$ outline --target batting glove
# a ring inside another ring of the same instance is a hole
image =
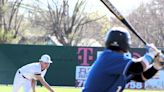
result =
[[[154,44],[148,44],[146,45],[147,53],[140,59],[142,59],[144,67],[145,67],[144,70],[145,71],[149,68],[152,63],[153,63],[155,56],[159,55],[161,52],[161,51],[157,49],[157,46],[156,48]]]
[[[145,54],[145,58],[149,61],[147,62],[152,63],[155,57],[156,56],[161,53],[161,51],[157,49],[157,47],[153,44],[148,44],[146,45],[147,53]]]
[[[164,66],[164,55],[163,54],[159,54],[161,55],[156,56],[153,63],[154,68],[158,70],[162,69]]]
[[[157,49],[157,48],[154,44],[150,43],[152,44],[148,44],[146,45],[147,53],[146,55],[149,55],[152,59],[156,58],[154,57],[161,53],[161,51]]]

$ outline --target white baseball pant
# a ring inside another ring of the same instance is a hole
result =
[[[14,81],[13,84],[13,91],[11,92],[19,92],[20,88],[23,87],[24,87],[24,92],[30,92],[32,86],[31,85],[31,80],[29,80],[23,77],[23,76],[19,70],[18,70],[15,75]]]

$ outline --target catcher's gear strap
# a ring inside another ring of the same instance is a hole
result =
[[[148,71],[143,72],[143,76],[147,79],[149,79],[153,77],[157,72],[159,70],[155,69],[152,65],[152,67],[147,70]]]

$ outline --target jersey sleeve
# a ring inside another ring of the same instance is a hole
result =
[[[45,69],[45,70],[41,72],[41,76],[44,77],[47,71],[47,69]]]
[[[141,63],[139,62],[137,62],[129,61],[124,70],[123,74],[126,78],[127,82],[131,81],[129,80],[143,81],[141,75],[142,72],[143,74],[143,67]]]
[[[41,75],[41,68],[40,64],[36,64],[34,68],[34,75]]]

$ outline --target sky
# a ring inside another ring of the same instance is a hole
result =
[[[122,15],[125,16],[132,12],[135,9],[141,4],[143,3],[147,3],[151,1],[152,0],[109,0],[117,9],[118,11],[119,9],[119,13],[120,11]],[[110,14],[109,12],[105,6],[104,6],[100,0],[86,0],[86,6],[85,11],[88,12],[96,12],[101,15],[104,15],[111,16],[111,12]],[[46,8],[47,6],[47,0],[27,0],[23,0],[23,3],[31,4],[35,4],[36,6],[37,2],[38,1],[42,2],[41,3],[41,5],[40,3],[41,7]],[[70,10],[73,10],[74,6],[77,1],[78,0],[68,0],[69,2],[69,6]],[[60,4],[63,0],[54,0],[52,1],[54,1]],[[52,0],[48,0],[50,3]]]
[[[138,7],[139,7],[139,5],[143,3],[147,3],[151,1],[152,0],[109,0],[116,8],[118,10],[124,15],[128,15],[130,13],[135,9]],[[104,6],[100,0],[87,0],[88,2],[88,7],[87,5],[88,9],[90,5],[91,7],[90,8],[91,10],[89,11],[97,11],[101,13],[108,13],[109,12],[105,6]]]

